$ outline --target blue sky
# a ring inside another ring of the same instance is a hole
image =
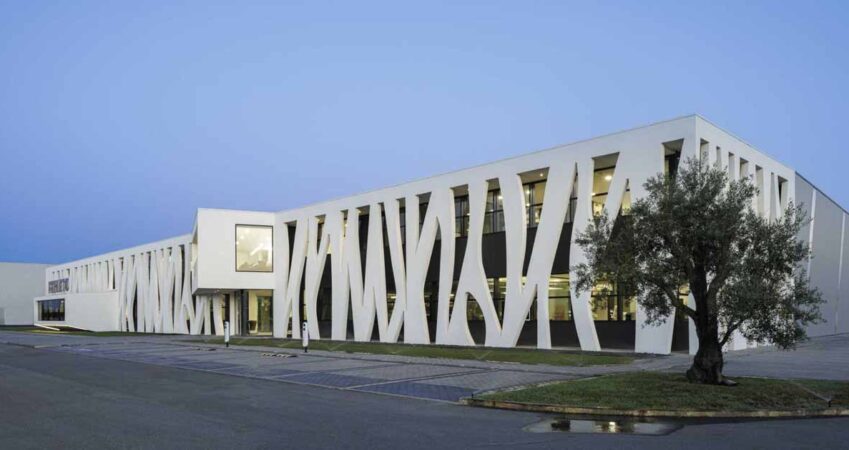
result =
[[[843,206],[849,206],[848,157],[841,133],[849,123],[849,28],[849,2],[689,2],[361,2],[92,2],[0,1],[0,261],[60,262],[190,232],[196,207],[278,211],[696,112],[802,173]]]

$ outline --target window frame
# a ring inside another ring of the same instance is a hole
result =
[[[274,273],[274,238],[273,225],[262,225],[252,224],[236,223],[234,226],[234,268],[237,273]],[[240,270],[238,266],[238,233],[239,227],[262,228],[267,228],[271,230],[271,245],[270,266],[270,270]]]
[[[53,298],[55,299],[41,300],[38,301],[38,322],[66,322],[65,298]]]

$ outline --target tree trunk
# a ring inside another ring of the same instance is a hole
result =
[[[711,333],[709,330],[700,330],[699,334],[699,347],[692,364],[686,373],[688,380],[693,383],[710,384],[725,384],[725,380],[722,374],[723,366],[723,358],[722,349],[716,332]]]

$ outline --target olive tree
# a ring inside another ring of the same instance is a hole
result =
[[[804,326],[820,320],[818,305],[822,302],[820,292],[810,286],[802,264],[809,257],[809,247],[796,238],[805,221],[803,211],[789,204],[779,218],[763,218],[752,207],[758,191],[747,178],[731,181],[726,172],[690,158],[672,175],[659,174],[645,182],[646,196],[631,204],[630,213],[613,222],[605,212],[597,216],[576,238],[588,261],[575,267],[577,291],[586,291],[611,281],[631,292],[645,311],[648,325],[661,323],[679,310],[694,322],[698,338],[698,350],[687,373],[689,381],[708,384],[735,384],[723,377],[723,347],[735,332],[752,341],[773,344],[783,349],[790,348],[806,337]],[[687,286],[694,302],[692,306],[681,293]]]

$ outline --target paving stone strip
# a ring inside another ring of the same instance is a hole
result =
[[[435,401],[451,402],[489,390],[539,382],[540,380],[569,379],[575,376],[560,370],[550,371],[548,366],[523,368],[516,364],[503,364],[461,360],[396,357],[384,355],[354,354],[313,350],[308,354],[276,348],[260,347],[239,348],[205,345],[167,337],[125,337],[47,336],[19,333],[0,332],[0,342],[27,345],[49,351],[65,352],[84,356],[119,360],[280,382],[316,386],[367,393],[410,397]]]

